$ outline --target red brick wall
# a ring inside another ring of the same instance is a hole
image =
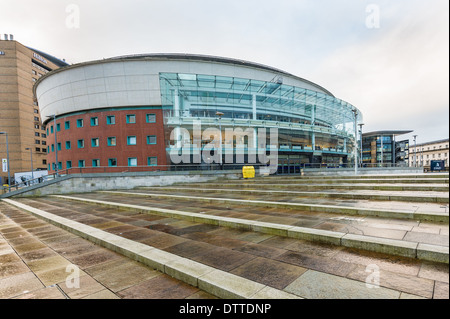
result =
[[[126,110],[100,110],[58,118],[55,123],[60,124],[60,129],[57,133],[57,142],[61,144],[61,150],[58,150],[58,160],[62,165],[62,169],[66,170],[66,161],[72,161],[72,169],[67,173],[75,173],[141,171],[158,169],[165,170],[164,165],[167,165],[164,136],[163,115],[161,109],[139,109]],[[46,162],[50,164],[50,173],[54,173],[52,162],[55,163],[55,154],[51,147],[55,142],[55,136],[51,132],[51,128],[54,124],[53,120],[47,123],[48,134],[47,139],[47,146],[49,146],[49,151]],[[147,157],[157,157],[157,163],[159,167],[148,166]],[[128,158],[137,158],[137,167],[128,169]],[[147,138],[150,134],[156,136],[157,143],[153,145],[147,145]],[[146,114],[156,114],[156,123],[147,123]],[[126,117],[130,114],[135,114],[136,123],[128,125]],[[127,145],[127,136],[136,136],[136,145]],[[108,158],[117,158],[117,167],[108,167]],[[116,146],[108,146],[107,137],[116,137]],[[107,125],[107,118],[110,114],[115,116],[115,124]],[[91,168],[93,159],[100,159],[100,168]],[[92,147],[91,138],[99,138],[99,147]],[[98,126],[91,126],[91,117],[98,117]],[[78,160],[85,160],[85,167],[81,171],[78,167]],[[83,119],[84,124],[82,128],[77,127],[77,119]],[[84,148],[78,148],[79,139],[84,139]],[[66,150],[66,141],[71,141],[71,149]],[[70,129],[65,128],[65,121],[70,121]]]

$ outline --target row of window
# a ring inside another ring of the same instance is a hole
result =
[[[157,144],[157,139],[156,135],[150,135],[146,137],[146,141],[148,145],[153,145]],[[137,140],[136,136],[127,136],[127,145],[137,145]],[[110,146],[116,146],[116,137],[107,137],[107,145]],[[91,147],[99,147],[100,143],[99,138],[91,138]],[[77,147],[79,148],[83,148],[85,147],[85,143],[84,139],[81,139],[77,140]],[[72,148],[72,144],[71,141],[66,141],[65,144],[65,149],[68,150]],[[57,143],[57,150],[60,151],[61,149],[61,143]],[[54,152],[54,148],[55,146],[53,143],[51,146],[51,152]],[[46,151],[50,152],[50,147],[48,146]]]
[[[147,166],[156,166],[158,165],[156,156],[150,156],[152,157],[147,157]],[[127,165],[130,167],[138,166],[138,161],[136,157],[132,157],[127,159]],[[109,158],[108,161],[108,167],[117,167],[118,165],[117,158]],[[86,165],[86,161],[82,159],[78,161],[78,168],[83,168],[87,167]],[[100,167],[100,159],[93,159],[92,162],[92,167]],[[68,169],[73,168],[73,164],[72,161],[66,161],[66,169]],[[62,171],[62,162],[58,162],[58,169]],[[55,163],[52,163],[51,166],[54,171],[55,169]],[[48,164],[48,170],[50,170],[50,164]]]
[[[126,117],[126,123],[129,124],[135,124],[136,122],[136,115],[134,114],[127,114]],[[106,124],[108,125],[112,125],[116,124],[116,122],[115,115],[108,115],[110,116],[106,116]],[[149,123],[156,123],[156,114],[146,114],[146,122]],[[91,117],[90,120],[90,125],[93,126],[97,126],[99,125],[99,121],[98,117]],[[84,127],[84,119],[78,119],[77,118],[76,123],[77,128],[80,128]],[[70,129],[71,125],[70,120],[68,120],[64,122],[64,126],[66,130]],[[61,130],[61,126],[59,122],[56,125],[56,130],[57,132]],[[50,133],[53,133],[54,131],[53,125],[51,125],[50,128]],[[47,129],[47,135],[49,132],[48,127]]]

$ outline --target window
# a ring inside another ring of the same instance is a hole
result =
[[[84,123],[83,119],[77,119],[77,127],[79,128],[83,127]]]
[[[108,116],[106,117],[107,123],[108,125],[112,125],[115,124],[115,116]]]
[[[130,145],[136,145],[136,136],[128,136],[127,139],[127,144]]]
[[[57,144],[57,150],[60,151],[61,151],[61,144],[59,141]]]
[[[35,136],[39,137],[40,135],[40,133],[39,132],[35,132]]]
[[[51,144],[51,151],[54,152],[55,150],[54,144]]]
[[[68,129],[70,129],[70,121],[65,121],[65,127],[66,131]]]
[[[61,129],[59,122],[57,125],[56,123],[56,130],[58,133]]]
[[[66,161],[66,168],[68,169],[72,168],[72,161]]]
[[[62,162],[58,162],[58,169],[61,170],[62,170]]]
[[[147,144],[156,144],[157,142],[156,136],[154,135],[150,135],[152,136],[147,136]]]
[[[85,167],[85,160],[79,160],[78,163],[78,167]]]
[[[98,147],[99,145],[99,138],[92,138],[91,141],[91,146],[94,147]]]
[[[54,130],[53,126],[54,125],[50,126],[50,133],[54,133]]]
[[[45,133],[41,133],[41,136],[42,138],[46,138],[46,134]]]
[[[136,118],[134,114],[128,114],[130,115],[126,115],[126,123],[131,124],[137,123],[136,122]]]
[[[148,157],[147,162],[148,160],[148,166],[157,166],[157,157]]]
[[[98,117],[91,117],[90,122],[91,122],[91,126],[98,126]]]
[[[112,158],[108,159],[108,166],[113,167],[113,166],[117,166],[117,159],[115,158]]]
[[[92,162],[92,167],[99,167],[100,165],[100,160],[98,159],[93,159]]]
[[[71,149],[71,142],[70,141],[66,141],[65,144],[65,146],[67,150]]]
[[[85,140],[81,139],[77,141],[78,148],[84,148],[84,141]]]
[[[40,140],[35,140],[35,144],[40,144]]]
[[[116,137],[108,137],[107,140],[107,145],[110,146],[116,146]]]
[[[155,123],[156,121],[156,114],[146,114],[146,122],[149,123]]]
[[[128,158],[128,166],[137,166],[137,158]]]

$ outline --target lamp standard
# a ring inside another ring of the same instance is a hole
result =
[[[362,127],[364,124],[365,123],[362,123],[358,124],[360,128],[360,164],[362,168],[363,166],[363,142]]]
[[[357,152],[358,154],[357,147],[357,134],[358,136],[357,127],[357,122],[358,112],[356,108],[352,109],[352,111],[354,114],[354,131],[355,135],[354,152],[354,160],[355,164],[354,167],[355,171],[355,175],[359,174],[358,173],[358,157]]]
[[[6,144],[7,158],[7,162],[8,180],[8,191],[12,190],[11,189],[11,185],[10,168],[9,153],[8,136],[7,132],[0,132],[0,135],[4,134],[6,137]]]
[[[220,132],[219,136],[220,140],[219,147],[219,157],[220,169],[223,170],[222,155],[222,137],[221,122],[221,118],[224,114],[224,113],[217,111],[215,115],[219,117],[219,132]]]
[[[32,180],[34,180],[33,164],[32,149],[33,148],[25,148],[25,150],[30,150],[30,156],[31,166]]]
[[[416,139],[417,135],[413,135],[414,141],[414,166],[415,168],[417,163],[416,162]]]

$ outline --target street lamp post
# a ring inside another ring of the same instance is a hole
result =
[[[0,135],[4,134],[6,137],[6,146],[7,158],[7,162],[8,180],[8,191],[12,190],[11,189],[11,183],[10,168],[9,153],[8,136],[7,132],[0,132]]]
[[[354,131],[355,135],[354,152],[354,160],[355,164],[354,167],[355,171],[355,175],[359,174],[358,173],[358,157],[357,152],[358,154],[357,147],[357,134],[358,136],[357,127],[357,122],[358,112],[356,108],[354,109],[352,109],[352,110],[354,114]]]
[[[33,148],[27,148],[24,150],[30,150],[30,154],[31,168],[32,180],[34,180],[33,164],[32,149]]]
[[[416,139],[417,135],[412,136],[414,137],[414,167],[418,166],[417,165],[416,160]]]
[[[381,166],[382,168],[384,163],[383,154],[384,156],[383,151],[384,146],[383,143],[383,135],[380,136],[381,144]]]
[[[362,127],[364,124],[365,123],[362,123],[358,124],[360,128],[360,164],[362,168],[363,166],[363,142]]]
[[[224,114],[224,113],[217,111],[215,115],[219,117],[219,132],[220,132],[219,136],[220,140],[219,147],[219,157],[220,169],[223,170],[222,155],[222,137],[221,122],[221,118]]]

